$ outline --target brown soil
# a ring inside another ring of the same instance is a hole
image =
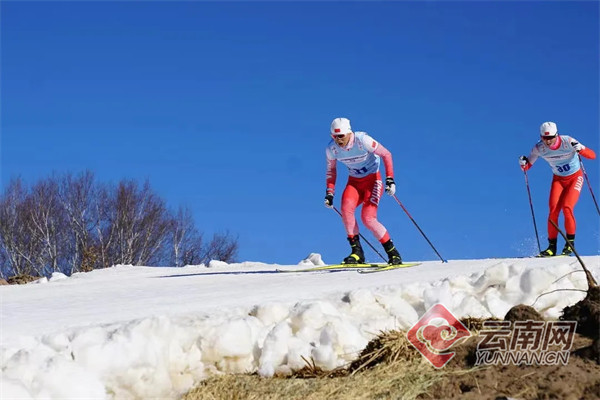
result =
[[[511,308],[505,316],[504,320],[513,322],[516,321],[525,321],[529,320],[534,321],[544,321],[544,319],[539,312],[536,311],[533,307],[521,304]]]
[[[513,364],[474,368],[474,355],[479,338],[473,337],[466,342],[452,349],[457,355],[440,371],[448,374],[442,380],[433,386],[427,395],[420,397],[424,399],[503,399],[508,398],[523,399],[600,399],[600,365],[594,361],[577,356],[576,352],[572,353],[567,365],[517,365]],[[578,350],[590,345],[592,340],[577,333],[572,350]]]
[[[577,321],[578,325],[570,355],[567,365],[518,365],[512,364],[481,367],[474,367],[476,358],[475,354],[480,338],[472,337],[452,350],[457,355],[443,368],[449,375],[433,386],[427,396],[421,398],[460,399],[504,399],[508,398],[527,399],[600,399],[600,331],[599,327],[600,309],[600,290],[596,286],[588,291],[586,298],[572,306],[564,309],[561,321]],[[519,305],[512,308],[505,317],[505,321],[524,321],[528,320],[543,321],[542,316],[532,308],[524,305]]]
[[[6,282],[10,285],[19,284],[26,284],[37,280],[41,278],[28,275],[17,275],[7,278]]]
[[[460,321],[474,334],[469,339],[453,347],[452,351],[456,354],[452,360],[438,372],[443,377],[418,398],[428,399],[600,399],[600,371],[598,319],[599,311],[596,291],[592,289],[586,298],[565,311],[561,320],[578,322],[578,331],[575,335],[567,365],[517,365],[509,363],[505,365],[475,366],[477,347],[483,337],[478,335],[483,325],[484,320],[468,319]],[[358,365],[368,368],[382,362],[392,362],[399,359],[410,361],[420,356],[400,332],[392,332],[373,340],[348,370],[352,371],[358,369]],[[530,306],[519,305],[512,308],[505,317],[504,321],[544,321],[543,317]],[[368,359],[371,364],[363,362]]]
[[[563,310],[563,314],[560,319],[566,321],[577,321],[578,323],[577,331],[582,334],[592,338],[598,338],[600,330],[600,286],[596,286],[589,289],[585,298],[572,306],[565,307]]]

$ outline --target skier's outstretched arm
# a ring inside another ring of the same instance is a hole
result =
[[[595,159],[596,155],[594,151],[580,143],[576,140],[572,138],[571,142],[570,143],[574,150],[580,155],[586,158],[591,159]]]
[[[525,171],[529,170],[533,165],[538,158],[539,154],[537,150],[537,147],[534,147],[528,157],[523,155],[519,157],[519,163],[522,170]]]
[[[329,152],[326,152],[326,193],[324,203],[326,207],[333,208],[333,198],[335,190],[335,186],[337,174],[336,165],[336,160],[330,156]]]

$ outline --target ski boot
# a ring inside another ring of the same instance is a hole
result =
[[[568,256],[569,256],[573,253],[573,249],[575,236],[574,234],[568,234],[566,235],[568,240],[565,244],[563,249],[561,255]]]
[[[395,247],[391,239],[386,242],[382,244],[389,258],[388,263],[391,265],[398,265],[402,264],[402,260],[400,254],[396,248]]]
[[[556,255],[557,249],[557,240],[556,238],[554,239],[548,239],[549,245],[549,247],[545,250],[539,253],[540,254],[536,257],[551,257]]]
[[[352,251],[350,255],[343,260],[342,264],[363,264],[365,261],[364,253],[361,245],[359,240],[359,236],[355,234],[355,236],[347,238],[351,246]]]

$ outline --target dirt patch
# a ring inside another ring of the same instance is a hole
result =
[[[574,334],[568,361],[566,365],[559,363],[555,365],[521,364],[508,363],[504,365],[476,366],[478,346],[484,336],[478,334],[482,327],[484,320],[461,320],[465,326],[469,326],[473,336],[451,348],[456,356],[445,366],[435,372],[440,378],[426,392],[417,398],[427,399],[600,399],[600,364],[586,354],[591,346],[597,346],[599,341],[578,333]],[[397,361],[427,363],[406,338],[406,334],[402,332],[389,332],[371,341],[356,360],[348,367],[347,372],[351,375],[375,368],[381,364],[392,365]],[[511,322],[533,320],[544,321],[539,314],[527,306],[517,306],[504,317]],[[344,376],[338,371],[337,376]]]
[[[585,299],[563,311],[562,321],[577,321],[577,333],[574,334],[567,364],[558,362],[553,365],[544,365],[512,362],[483,366],[476,366],[478,346],[483,338],[476,335],[452,348],[456,356],[442,369],[447,375],[433,386],[424,398],[465,399],[505,399],[509,398],[528,399],[600,399],[600,359],[598,355],[600,344],[598,322],[600,305],[597,288],[592,288]],[[517,305],[510,310],[503,319],[512,323],[519,321],[544,321],[543,317],[533,308],[525,305]]]
[[[512,321],[510,322],[519,321],[525,321],[529,320],[534,321],[545,321],[541,314],[532,307],[527,305],[520,304],[513,307],[508,311],[504,319],[506,321]]]
[[[565,307],[561,316],[560,319],[564,321],[578,321],[577,331],[582,334],[592,338],[597,338],[600,331],[600,287],[596,286],[589,289],[585,298],[572,306]]]
[[[577,351],[576,355],[580,357],[588,359],[600,364],[600,286],[590,287],[585,298],[572,306],[565,307],[559,320],[566,321],[577,321],[577,332],[594,340],[590,345]]]
[[[457,354],[440,372],[446,373],[444,378],[433,386],[427,394],[420,398],[447,399],[501,399],[506,398],[529,399],[600,399],[600,365],[593,361],[576,356],[577,351],[587,347],[591,344],[592,340],[576,333],[574,340],[573,351],[566,365],[496,365],[485,367],[474,367],[475,354],[480,337],[473,337],[452,349]]]
[[[594,293],[581,302],[573,306],[569,313],[566,309],[562,321],[578,321],[580,333],[575,333],[575,328],[571,330],[573,341],[567,353],[569,357],[565,363],[558,361],[553,363],[535,362],[525,360],[477,365],[478,347],[484,338],[482,334],[486,320],[474,319],[465,319],[460,321],[473,333],[471,337],[453,346],[450,350],[456,354],[447,365],[437,371],[439,378],[419,399],[506,399],[510,398],[523,399],[600,399],[600,361],[598,357],[599,341],[596,314],[598,310]],[[353,373],[364,368],[371,368],[380,363],[390,364],[397,360],[411,361],[422,356],[409,344],[403,332],[390,332],[371,341],[356,361],[350,365],[349,370]],[[504,319],[504,324],[519,322],[536,321],[539,326],[545,324],[544,318],[531,306],[519,305],[510,309]],[[550,345],[547,350],[556,350],[558,345]],[[488,320],[498,324],[500,319]]]
[[[9,285],[20,284],[26,284],[37,280],[41,278],[28,275],[17,275],[7,278],[7,282]]]

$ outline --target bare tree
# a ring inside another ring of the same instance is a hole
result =
[[[172,252],[170,264],[179,267],[191,264],[197,256],[198,252],[198,241],[201,245],[201,237],[198,233],[195,227],[191,211],[186,207],[179,207],[179,208],[172,221],[170,229],[172,245]]]
[[[7,277],[18,275],[47,275],[55,271],[70,273],[121,264],[146,265],[171,265],[180,266],[204,263],[216,259],[228,262],[235,261],[238,249],[237,239],[228,234],[215,234],[210,242],[204,244],[202,235],[195,226],[191,211],[181,206],[175,214],[168,210],[164,200],[153,192],[148,181],[141,185],[131,180],[122,180],[116,186],[97,183],[92,172],[86,171],[76,176],[66,174],[59,178],[55,176],[41,180],[31,187],[26,187],[20,179],[13,179],[0,198],[0,276]]]
[[[206,264],[211,260],[218,260],[226,262],[235,262],[236,260],[238,248],[238,239],[232,237],[228,232],[223,234],[216,233],[210,242],[203,247],[201,255],[201,262]]]
[[[190,209],[186,207],[180,207],[173,218],[173,224],[171,228],[171,242],[172,250],[169,265],[173,265],[177,267],[207,263],[212,255],[218,257],[220,253],[217,251],[210,251],[204,246],[203,235],[199,233],[194,222]],[[207,245],[216,247],[214,242]]]
[[[95,231],[98,244],[98,248],[100,255],[99,265],[103,268],[111,267],[113,260],[110,253],[116,234],[117,225],[115,222],[117,219],[117,211],[115,205],[115,201],[112,195],[114,189],[107,185],[103,184],[97,188],[95,206],[95,215],[97,219],[95,225]]]
[[[0,201],[0,247],[2,254],[2,272],[4,277],[11,275],[22,275],[29,272],[28,270],[31,266],[31,261],[28,256],[26,251],[24,221],[22,213],[22,205],[24,202],[26,194],[26,190],[21,179],[17,178],[11,181]]]
[[[164,201],[154,193],[152,192],[148,181],[146,181],[141,192],[142,200],[142,208],[141,213],[142,217],[140,223],[139,228],[142,232],[142,238],[134,265],[159,264],[161,259],[161,251],[168,238],[168,230],[172,223],[172,218],[167,209]]]
[[[24,203],[27,205],[27,215],[33,241],[38,241],[43,249],[40,255],[40,261],[37,265],[43,268],[48,268],[51,272],[60,271],[60,257],[65,255],[67,251],[60,251],[66,247],[67,237],[66,233],[67,221],[64,210],[59,200],[59,187],[57,179],[53,177],[40,181],[33,186],[31,192]]]
[[[97,254],[97,244],[94,238],[94,233],[99,220],[96,214],[97,210],[95,203],[97,200],[93,172],[86,171],[75,177],[71,174],[67,174],[60,180],[59,193],[59,200],[65,212],[69,227],[67,235],[69,241],[68,245],[69,261],[69,274],[83,269],[88,270],[92,269],[96,262]]]
[[[0,233],[0,278],[6,279],[6,278],[10,276],[9,274],[11,270],[10,269],[10,263],[9,259],[8,254],[4,249],[4,247],[2,244],[2,236]]]
[[[156,256],[167,238],[167,234],[171,224],[171,220],[166,208],[164,201],[153,193],[148,182],[144,184],[140,189],[135,181],[121,181],[116,190],[115,207],[115,219],[112,221],[115,237],[111,247],[112,258],[119,263],[125,264],[144,265],[158,261]]]
[[[199,233],[191,235],[188,241],[188,245],[184,249],[182,253],[181,264],[182,266],[189,265],[196,265],[202,263],[203,241],[203,235]]]

